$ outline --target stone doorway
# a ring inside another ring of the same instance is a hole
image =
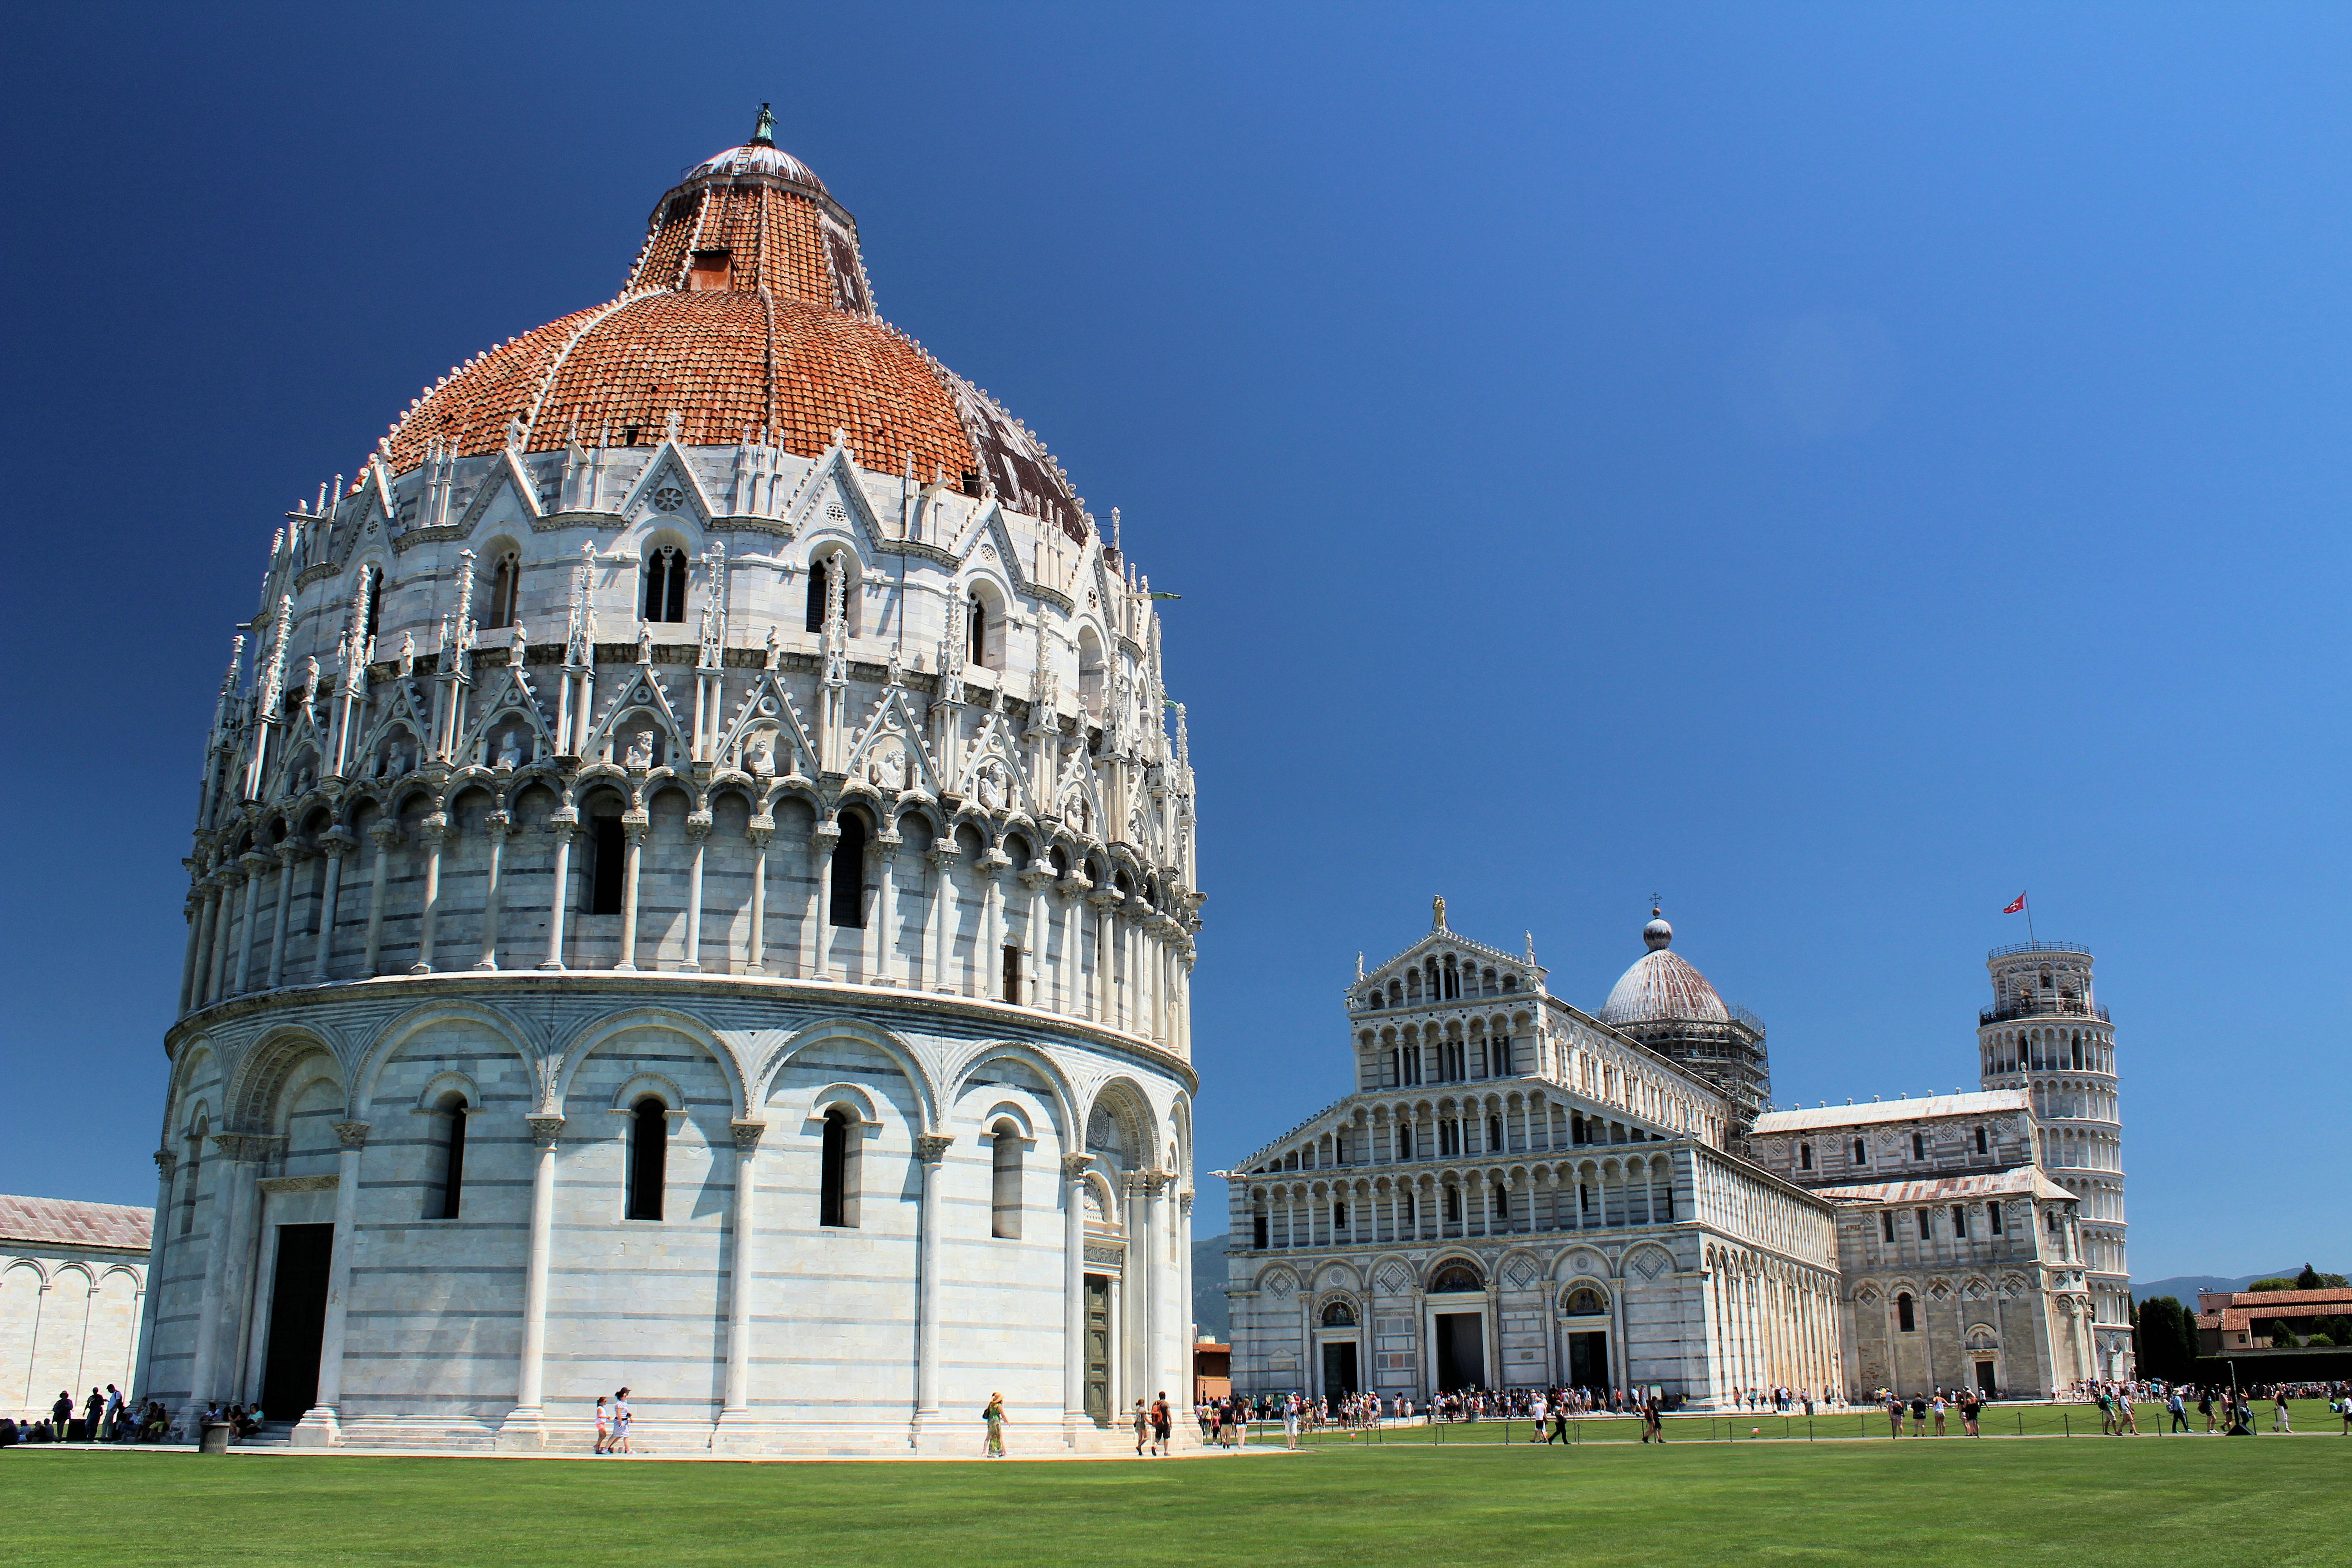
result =
[[[1324,1342],[1321,1347],[1322,1374],[1322,1391],[1325,1395],[1336,1399],[1353,1395],[1360,1391],[1358,1366],[1358,1347],[1354,1340]]]
[[[1441,1313],[1436,1316],[1439,1383],[1439,1392],[1484,1386],[1485,1378],[1482,1314],[1477,1312]]]
[[[1110,1405],[1109,1385],[1110,1332],[1109,1280],[1106,1276],[1088,1274],[1084,1276],[1085,1319],[1083,1384],[1085,1411],[1098,1427],[1108,1427]]]
[[[1975,1373],[1977,1384],[1980,1392],[1989,1396],[1997,1393],[1998,1387],[1996,1363],[1990,1360],[1978,1360],[1975,1363]]]
[[[260,1405],[268,1418],[295,1420],[315,1405],[334,1228],[331,1224],[279,1225]]]
[[[1604,1331],[1580,1331],[1568,1334],[1570,1385],[1590,1388],[1606,1388],[1612,1386],[1608,1349],[1608,1334]]]

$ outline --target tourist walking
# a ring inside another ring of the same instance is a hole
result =
[[[2216,1426],[2216,1417],[2212,1392],[2209,1387],[2201,1390],[2198,1408],[2205,1422],[2205,1435],[2213,1435]]]
[[[604,1456],[608,1454],[612,1437],[611,1417],[606,1396],[598,1396],[593,1415],[593,1453],[597,1456]]]
[[[607,1453],[634,1455],[631,1433],[633,1415],[628,1401],[630,1388],[624,1386],[615,1393],[614,1403],[613,1428],[614,1436]]]
[[[2179,1388],[2176,1385],[2170,1390],[2167,1406],[2171,1419],[2171,1425],[2167,1435],[2190,1430],[2187,1417],[2185,1402]]]
[[[1890,1393],[1886,1397],[1885,1408],[1890,1423],[1890,1437],[1898,1439],[1902,1436],[1904,1404],[1900,1396]]]
[[[1145,1448],[1150,1440],[1150,1418],[1144,1400],[1139,1397],[1135,1400],[1131,1420],[1135,1437],[1137,1458],[1145,1457]]]
[[[1912,1415],[1914,1436],[1927,1434],[1927,1402],[1924,1396],[1913,1395],[1910,1405]]]
[[[1974,1390],[1962,1393],[1960,1399],[1960,1411],[1965,1435],[1977,1438],[1981,1436],[1979,1423],[1981,1407],[1981,1398]]]
[[[125,1404],[124,1397],[114,1384],[109,1384],[107,1387],[107,1402],[102,1416],[106,1437],[110,1441],[121,1424]]]
[[[2281,1385],[2274,1394],[2275,1411],[2273,1432],[2292,1433],[2289,1399],[2284,1386]]]
[[[982,1413],[986,1429],[983,1454],[984,1458],[1001,1458],[1006,1457],[1003,1430],[1006,1416],[1001,1393],[992,1391]]]
[[[1645,1445],[1654,1441],[1661,1445],[1664,1443],[1661,1401],[1653,1394],[1642,1406],[1643,1441]]]
[[[1152,1449],[1156,1457],[1169,1457],[1172,1452],[1172,1415],[1165,1391],[1160,1391],[1151,1405],[1151,1414],[1153,1435]]]
[[[1294,1450],[1298,1447],[1301,1413],[1301,1401],[1294,1394],[1284,1398],[1282,1410],[1286,1447]]]
[[[1939,1436],[1946,1435],[1947,1402],[1939,1389],[1934,1396],[1931,1406],[1934,1425],[1934,1435]]]

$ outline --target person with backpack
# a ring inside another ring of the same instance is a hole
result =
[[[992,1392],[982,1414],[986,1428],[983,1457],[987,1458],[1001,1458],[1006,1457],[1003,1430],[1006,1417],[1001,1393]]]
[[[1152,1450],[1156,1457],[1170,1457],[1172,1453],[1172,1415],[1165,1391],[1160,1391],[1151,1406],[1151,1416],[1153,1435]]]

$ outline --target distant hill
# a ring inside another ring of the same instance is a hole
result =
[[[2131,1287],[2135,1304],[2158,1296],[2172,1296],[2192,1310],[2199,1292],[2242,1291],[2256,1279],[2284,1277],[2292,1279],[2300,1271],[2301,1264],[2291,1267],[2233,1279],[2210,1276],[2183,1276],[2145,1282],[2135,1281]]]
[[[1197,1332],[1225,1342],[1230,1335],[1229,1302],[1223,1291],[1227,1280],[1226,1234],[1206,1238],[1196,1238],[1192,1245],[1193,1314]]]

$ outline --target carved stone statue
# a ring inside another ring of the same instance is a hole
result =
[[[980,771],[975,779],[975,795],[984,810],[994,811],[1002,805],[1003,787],[994,768],[991,766]]]
[[[527,634],[524,626],[519,621],[511,629],[509,663],[512,668],[521,668],[525,662],[527,647]]]
[[[764,734],[752,742],[746,760],[746,771],[754,778],[764,782],[773,777],[775,771],[775,762],[770,741]]]
[[[640,629],[637,639],[637,662],[641,665],[649,665],[651,661],[652,636],[649,625],[641,623]]]
[[[765,668],[772,670],[779,668],[780,652],[780,639],[777,627],[772,624],[768,630],[765,645]]]
[[[503,771],[511,771],[522,765],[523,761],[520,751],[518,731],[509,731],[506,734],[497,758],[497,766]]]
[[[640,772],[649,770],[653,764],[653,750],[654,731],[643,731],[636,733],[625,754],[625,764],[628,771]]]
[[[406,679],[414,676],[416,652],[413,633],[404,631],[399,659],[399,673],[402,678]]]

